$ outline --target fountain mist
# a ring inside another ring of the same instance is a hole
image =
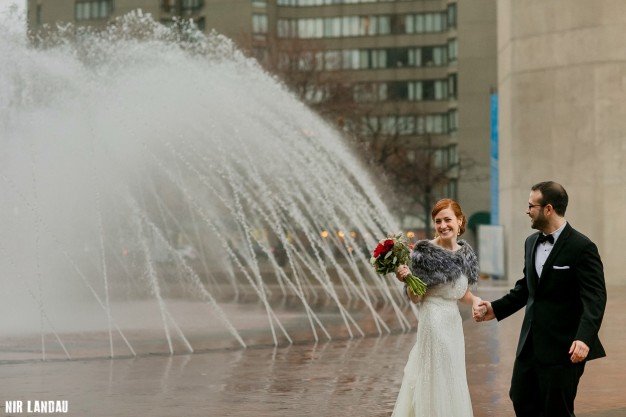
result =
[[[174,32],[141,15],[130,15],[98,34],[68,28],[41,48],[32,47],[11,23],[0,28],[0,186],[2,191],[0,237],[0,280],[5,296],[0,308],[2,334],[38,334],[37,346],[28,346],[45,358],[52,349],[69,358],[86,349],[84,337],[111,356],[131,355],[154,348],[139,346],[149,328],[169,353],[193,351],[207,326],[240,347],[255,341],[244,336],[252,321],[265,321],[274,344],[293,341],[285,311],[300,310],[315,341],[333,336],[321,313],[330,305],[344,331],[352,337],[365,334],[349,305],[355,302],[368,314],[379,334],[390,329],[376,308],[381,301],[391,308],[401,328],[409,328],[394,284],[373,274],[364,248],[373,247],[376,238],[397,227],[362,168],[342,143],[341,136],[235,48],[229,40],[217,35],[206,37],[192,30]],[[259,306],[251,315],[241,315],[237,306],[251,301]],[[278,311],[287,299],[296,301]]]

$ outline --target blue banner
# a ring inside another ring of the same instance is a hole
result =
[[[490,123],[491,127],[490,150],[490,186],[491,208],[490,212],[491,216],[491,225],[499,225],[499,176],[498,161],[499,157],[498,144],[498,96],[495,92],[490,95]]]

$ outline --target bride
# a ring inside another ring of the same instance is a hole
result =
[[[398,268],[397,276],[401,281],[411,272],[427,284],[429,288],[423,298],[414,295],[404,287],[405,291],[414,303],[420,302],[417,340],[409,355],[402,383],[391,417],[469,417],[473,416],[466,376],[464,338],[461,318],[457,304],[457,300],[473,306],[474,315],[484,314],[485,307],[478,307],[481,299],[470,292],[468,286],[477,282],[478,274],[477,257],[469,244],[456,238],[465,232],[466,219],[458,203],[450,199],[443,199],[436,203],[431,214],[437,234],[434,240],[422,240],[417,242],[411,254],[411,269],[404,265]]]

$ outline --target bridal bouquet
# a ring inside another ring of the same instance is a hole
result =
[[[374,267],[377,273],[382,274],[395,273],[398,267],[403,264],[408,265],[410,258],[410,249],[406,239],[401,232],[395,236],[380,240],[373,252],[370,262]],[[404,278],[407,285],[415,295],[424,295],[426,291],[426,284],[417,277],[410,274]]]

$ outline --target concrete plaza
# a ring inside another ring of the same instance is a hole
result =
[[[300,343],[289,346],[223,349],[190,355],[151,355],[128,359],[100,359],[65,361],[4,363],[0,365],[1,395],[0,406],[5,407],[5,401],[22,401],[25,409],[28,400],[69,400],[69,416],[271,416],[387,416],[391,413],[408,353],[415,340],[414,330],[409,333],[396,333],[385,336],[333,341],[321,344]],[[507,393],[521,317],[520,313],[500,323],[492,322],[476,324],[470,320],[468,309],[462,306],[467,354],[467,369],[475,417],[509,417],[514,415]],[[589,363],[581,382],[576,411],[579,417],[609,417],[626,416],[626,387],[623,380],[626,370],[626,287],[609,287],[609,301],[601,334],[609,357]],[[480,287],[482,298],[491,299],[505,292],[502,287]],[[7,412],[3,407],[3,415],[21,415]]]

